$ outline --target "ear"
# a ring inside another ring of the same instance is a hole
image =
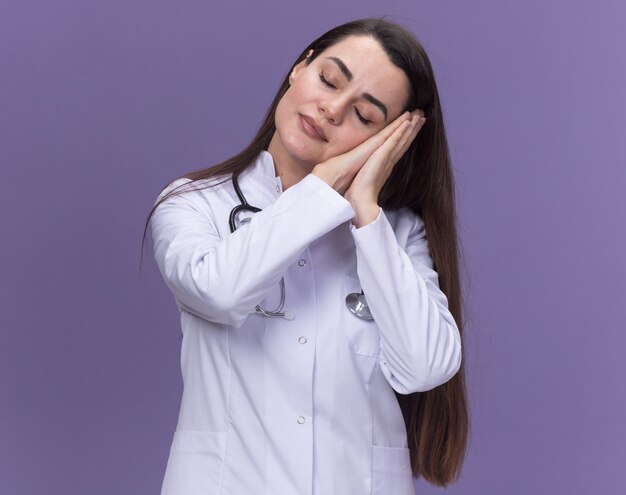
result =
[[[306,62],[307,60],[313,52],[312,48],[303,60],[294,66],[290,74],[289,79],[289,84],[293,84],[293,83],[298,76],[302,69],[306,66]]]

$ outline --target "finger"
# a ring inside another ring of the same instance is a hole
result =
[[[418,115],[414,115],[410,120],[403,122],[385,142],[377,149],[373,152],[369,158],[368,163],[377,164],[384,181],[389,177],[395,165],[406,151],[417,134],[418,130],[423,124],[423,120]]]
[[[408,122],[410,122],[411,116],[410,112],[405,112],[374,135],[369,138],[360,145],[368,149],[376,149],[381,145],[400,128]]]
[[[423,126],[426,119],[415,115],[412,121],[410,129],[399,138],[398,144],[394,150],[394,158],[393,156],[394,163],[406,152]]]
[[[398,147],[401,151],[403,154],[409,146],[413,141],[422,127],[425,121],[425,119],[416,115],[412,119],[410,130],[402,136],[401,141]]]
[[[394,158],[395,150],[398,148],[399,144],[403,142],[403,137],[412,129],[412,120],[407,120],[401,124],[387,140],[377,149],[372,154],[372,159],[377,160],[387,161]]]
[[[381,154],[385,151],[387,151],[387,166],[393,166],[406,151],[416,136],[421,126],[422,119],[415,113],[402,132],[398,131],[393,136],[388,139],[389,144],[385,150],[381,150]]]
[[[414,114],[411,119],[410,129],[409,133],[404,135],[404,137],[408,137],[409,141],[412,141],[423,126],[426,120],[426,119],[418,114]]]
[[[407,140],[409,140],[415,129],[416,123],[420,120],[416,115],[412,114],[410,119],[403,123],[388,139],[389,143],[395,146],[391,149],[396,149],[402,147]]]
[[[378,148],[406,122],[410,122],[411,115],[409,112],[405,112],[380,131],[369,138],[357,146],[347,153],[357,156],[370,155]]]

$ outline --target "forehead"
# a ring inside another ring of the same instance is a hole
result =
[[[354,76],[350,83],[357,91],[370,93],[388,106],[391,116],[398,115],[404,110],[404,106],[408,100],[410,84],[407,76],[403,70],[393,64],[378,41],[368,36],[350,36],[326,49],[317,58],[318,63],[331,66],[336,65],[327,57],[336,57],[341,59]]]

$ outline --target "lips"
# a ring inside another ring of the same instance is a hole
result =
[[[310,117],[304,115],[300,115],[300,119],[302,127],[304,131],[309,137],[322,141],[327,142],[326,136],[322,128]]]

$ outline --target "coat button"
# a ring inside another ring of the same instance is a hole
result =
[[[298,261],[298,265],[301,267],[305,265],[306,265],[307,262],[306,259],[301,259]]]
[[[304,336],[300,336],[298,340],[300,344],[305,344],[307,342],[307,338]]]
[[[306,420],[303,416],[299,416],[297,420],[298,423],[300,424],[304,424]]]

